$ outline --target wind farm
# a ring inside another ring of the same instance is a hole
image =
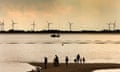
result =
[[[4,20],[0,22],[0,33],[93,33],[98,34],[103,33],[108,34],[112,33],[119,34],[120,33],[120,29],[115,28],[117,27],[117,25],[116,21],[107,23],[106,29],[100,30],[73,30],[74,24],[74,23],[69,21],[68,23],[68,27],[67,28],[69,29],[64,30],[56,29],[52,29],[51,27],[53,23],[48,21],[46,21],[47,26],[46,29],[41,30],[37,30],[36,28],[37,26],[35,25],[37,25],[35,21],[32,21],[34,22],[30,24],[31,26],[30,25],[31,29],[32,30],[25,30],[27,31],[23,30],[20,30],[16,28],[16,25],[20,24],[18,23],[17,23],[13,20],[11,20],[11,28],[8,28],[10,29],[6,31],[5,28],[6,24]]]

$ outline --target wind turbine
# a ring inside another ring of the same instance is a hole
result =
[[[74,23],[68,22],[69,24],[69,30],[72,31],[72,24]]]
[[[12,20],[12,30],[14,30],[15,24],[18,24],[16,23]]]
[[[4,19],[3,22],[0,22],[1,27],[1,31],[4,31]]]
[[[48,32],[50,29],[50,25],[53,24],[47,21],[48,27]]]
[[[32,25],[31,23],[32,27],[32,31],[35,31],[35,25],[36,25],[34,20]]]
[[[116,30],[116,21],[114,21],[113,26],[113,30]]]
[[[2,22],[0,22],[1,30],[2,32]]]
[[[110,32],[111,28],[111,23],[108,23],[108,29]]]

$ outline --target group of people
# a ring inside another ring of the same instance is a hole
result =
[[[85,57],[81,57],[80,54],[77,54],[76,58],[74,60],[75,63],[79,63],[84,64],[86,60],[85,61]],[[55,57],[53,61],[53,65],[56,67],[59,66],[59,58],[56,54]],[[44,57],[44,68],[47,69],[48,59],[47,57]],[[65,57],[65,61],[66,67],[67,67],[69,63],[69,57],[67,56]],[[40,67],[36,67],[36,72],[41,72],[41,68]],[[33,72],[35,71],[30,71]]]
[[[76,58],[74,60],[75,63],[79,63],[84,64],[86,60],[85,57],[81,57],[80,54],[77,54]],[[59,66],[59,58],[56,54],[55,57],[53,61],[53,63],[55,67]],[[46,70],[47,68],[48,58],[46,56],[44,59],[44,64]],[[67,67],[69,63],[69,57],[67,55],[65,58],[65,63]]]
[[[76,57],[74,60],[75,63],[79,63],[84,64],[85,62],[85,57],[80,57],[80,55],[78,53]]]

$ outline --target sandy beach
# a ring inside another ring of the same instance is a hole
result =
[[[54,67],[52,63],[50,63],[48,64],[48,68],[46,69],[44,69],[44,64],[42,63],[28,63],[34,66],[38,66],[42,67],[42,72],[91,72],[95,70],[104,69],[119,69],[120,68],[120,64],[108,63],[91,63],[81,64],[71,63],[67,66],[63,63],[61,63],[58,67]]]

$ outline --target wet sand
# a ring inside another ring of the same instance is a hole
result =
[[[48,68],[46,69],[44,69],[44,64],[42,63],[28,63],[34,66],[38,66],[42,67],[42,72],[91,72],[95,70],[104,69],[120,69],[120,64],[108,63],[92,63],[80,64],[72,63],[68,64],[68,66],[65,65],[67,64],[61,63],[58,67],[54,67],[52,63],[50,63],[48,64]]]

